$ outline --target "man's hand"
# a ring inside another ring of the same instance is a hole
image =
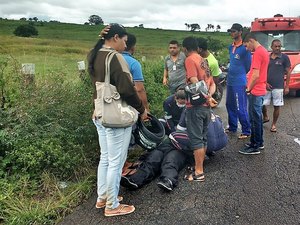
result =
[[[284,91],[284,95],[287,95],[289,92],[289,87],[287,86],[285,86]]]
[[[266,83],[266,89],[269,91],[271,91],[273,87],[268,83]]]
[[[208,99],[208,104],[211,106],[209,107],[213,107],[212,108],[217,106],[218,103],[214,98],[210,97]]]
[[[163,77],[163,85],[166,85],[164,86],[168,85],[168,81],[166,77]]]

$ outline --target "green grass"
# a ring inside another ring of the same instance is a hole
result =
[[[37,53],[46,53],[55,55],[61,57],[65,54],[69,57],[69,52],[80,59],[85,58],[88,51],[96,42],[98,38],[98,35],[103,26],[96,26],[72,24],[60,23],[45,23],[44,26],[35,26],[38,30],[39,34],[36,38],[18,38],[13,35],[14,29],[19,25],[28,22],[12,20],[0,20],[0,39],[1,46],[10,50],[15,55],[28,55],[22,59],[31,59],[31,56]],[[137,50],[136,54],[137,58],[144,56],[148,59],[159,60],[161,56],[165,56],[167,53],[167,49],[169,41],[174,39],[179,41],[181,43],[184,38],[191,35],[198,37],[207,37],[209,36],[220,41],[225,45],[229,44],[231,40],[230,36],[226,33],[218,32],[200,32],[180,31],[156,29],[134,28],[127,28],[128,32],[133,33],[137,38]]]

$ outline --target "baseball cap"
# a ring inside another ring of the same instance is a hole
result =
[[[238,23],[234,23],[231,28],[227,30],[227,32],[236,31],[242,31],[243,29],[242,25]]]

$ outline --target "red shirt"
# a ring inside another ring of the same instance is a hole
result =
[[[256,48],[254,54],[253,52],[253,56],[251,66],[249,73],[247,77],[248,80],[247,87],[249,87],[251,78],[253,74],[253,69],[255,69],[259,70],[259,77],[254,85],[250,93],[256,96],[261,96],[265,95],[267,91],[266,92],[267,73],[269,61],[269,55],[267,51],[264,47],[260,46]]]
[[[214,82],[212,76],[208,76],[210,75],[210,72],[208,64],[206,60],[202,58],[199,54],[195,53],[193,53],[187,57],[185,61],[185,65],[186,73],[187,84],[190,84],[190,78],[195,77],[197,77],[198,81],[204,80],[206,82],[208,89]],[[189,107],[191,106],[189,102],[187,102],[186,104],[188,108]]]

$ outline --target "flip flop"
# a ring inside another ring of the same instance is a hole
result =
[[[263,120],[263,123],[266,123],[270,121],[268,118],[267,120]]]
[[[189,174],[185,175],[184,179],[189,181],[193,181],[204,182],[205,180],[205,178],[204,173],[203,173],[196,175],[195,172],[194,170],[192,173],[188,175]]]
[[[240,134],[238,137],[238,139],[245,139],[250,137],[250,135],[246,134]]]
[[[272,132],[277,132],[277,131],[276,127],[274,127],[269,130]]]

